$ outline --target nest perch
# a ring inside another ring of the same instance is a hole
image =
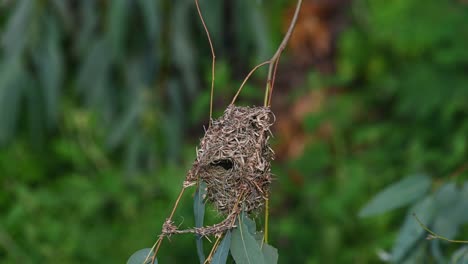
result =
[[[271,178],[270,162],[275,155],[268,143],[271,133],[270,128],[274,122],[274,116],[269,107],[241,107],[230,105],[219,119],[213,120],[201,141],[197,153],[197,157],[186,178],[187,183],[195,183],[199,178],[207,184],[207,200],[214,204],[219,212],[226,215],[232,212],[238,204],[243,205],[243,210],[249,212],[262,207],[268,195]]]

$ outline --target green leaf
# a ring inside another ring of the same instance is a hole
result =
[[[139,250],[138,251],[131,255],[132,256],[128,259],[127,264],[146,264],[151,263],[151,258],[153,254],[150,248],[147,248]],[[144,262],[151,251],[151,254],[148,261],[146,263]],[[154,263],[156,264],[158,263],[157,258]]]
[[[468,201],[468,182],[467,180],[464,184],[460,195],[461,197],[459,201],[459,211],[461,215],[461,222],[464,223],[468,222],[468,203],[464,201]]]
[[[125,43],[125,39],[127,31],[128,23],[128,14],[129,0],[116,0],[109,2],[110,5],[107,24],[108,34],[112,51],[112,55],[117,58],[121,58],[123,56],[123,52]]]
[[[107,40],[100,38],[95,40],[90,48],[89,52],[85,55],[85,59],[81,63],[76,84],[78,92],[85,97],[86,103],[90,105],[103,106],[103,100],[107,98],[105,95],[106,81],[111,66],[112,58],[109,49],[110,49],[110,45]]]
[[[206,194],[207,188],[206,190],[206,185],[207,184],[202,181],[200,181],[194,197],[194,206],[195,226],[197,227],[201,227],[203,226],[205,210],[205,204],[203,201]],[[200,263],[204,263],[205,259],[205,257],[203,249],[203,238],[199,235],[197,235],[196,238],[197,255],[198,255]]]
[[[187,25],[191,23],[189,19],[192,11],[190,8],[193,3],[189,1],[179,1],[174,3],[174,10],[171,23],[173,28],[173,32],[171,35],[171,44],[175,52],[173,54],[173,61],[174,63],[180,71],[182,76],[183,85],[178,87],[184,87],[185,91],[187,91],[189,96],[194,96],[196,91],[198,88],[197,81],[198,77],[197,77],[196,52],[194,46],[193,39],[189,38],[191,30]]]
[[[23,78],[25,95],[28,116],[28,123],[30,135],[30,139],[33,144],[37,147],[43,146],[45,138],[44,129],[44,123],[42,111],[42,104],[40,91],[36,85],[33,79],[26,74]]]
[[[367,217],[380,214],[407,205],[421,197],[429,190],[431,183],[430,177],[423,175],[416,175],[414,176],[408,177],[396,183],[391,185],[379,193],[369,202],[363,208],[359,213],[359,217]]]
[[[52,0],[51,2],[51,6],[55,9],[60,17],[61,21],[60,20],[61,24],[64,24],[67,29],[70,29],[71,25],[73,22],[72,9],[68,9],[67,2],[62,0]]]
[[[138,0],[138,4],[140,5],[141,11],[143,15],[144,20],[147,33],[151,40],[154,40],[159,34],[161,22],[161,16],[158,7],[158,1],[148,0]]]
[[[115,124],[111,130],[108,137],[107,142],[107,148],[113,149],[125,142],[126,139],[128,138],[131,131],[136,125],[137,122],[143,109],[142,108],[143,104],[141,100],[135,99],[126,109],[125,113],[121,114],[119,120],[115,122]]]
[[[202,181],[200,181],[194,197],[194,205],[195,225],[197,227],[203,227],[205,209],[204,196],[206,195],[207,189],[206,185],[207,184]]]
[[[431,196],[427,196],[422,200],[415,204],[409,211],[406,217],[404,224],[400,230],[392,251],[392,261],[396,263],[400,263],[413,249],[417,244],[418,241],[423,238],[426,231],[421,227],[412,214],[415,214],[425,225],[430,226],[433,219],[435,209],[434,202],[434,198]]]
[[[49,128],[55,126],[58,118],[59,109],[60,90],[64,76],[63,71],[64,66],[63,63],[61,47],[59,44],[59,31],[57,27],[57,21],[51,18],[47,18],[44,22],[45,32],[38,49],[34,51],[35,66],[38,73],[39,81],[41,85],[41,90],[43,94],[46,119],[47,124]]]
[[[463,246],[454,252],[451,258],[450,264],[464,264],[468,263],[468,246]]]
[[[441,243],[441,240],[437,239],[435,239],[428,242],[430,246],[429,248],[430,250],[430,254],[431,254],[434,261],[434,263],[446,263],[444,255],[442,251],[440,243]],[[420,243],[418,244],[422,244],[424,243]]]
[[[256,225],[255,221],[249,218],[246,212],[242,212],[241,214],[241,218],[243,221],[243,222],[247,228],[248,232],[253,236],[255,237],[256,231]]]
[[[454,183],[447,183],[440,188],[435,195],[435,204],[437,208],[437,216],[434,222],[432,230],[436,233],[449,239],[453,239],[457,235],[459,227],[461,223],[462,218],[460,214],[463,212],[460,207],[467,202],[460,199],[459,191],[456,187]]]
[[[278,261],[278,252],[276,248],[268,244],[263,244],[262,251],[264,257],[265,263],[266,264],[276,264]]]
[[[257,56],[256,61],[262,61],[268,58],[272,52],[271,43],[267,40],[271,39],[266,21],[267,21],[265,15],[260,6],[256,5],[251,5],[248,1],[240,2],[240,9],[244,10],[239,10],[243,17],[247,18],[241,21],[245,22],[248,26],[244,27],[251,32],[252,39],[256,49]]]
[[[391,263],[405,264],[424,263],[426,259],[427,261],[428,252],[427,247],[426,245],[422,243],[418,243],[411,249],[405,257],[404,261],[400,262],[393,262]]]
[[[234,229],[232,235],[231,250],[231,254],[235,260],[236,264],[264,264],[264,257],[259,245],[252,234],[249,231],[244,220],[245,216],[244,218],[237,222],[238,227]]]
[[[100,17],[98,13],[98,3],[94,1],[82,1],[78,8],[78,12],[82,19],[80,27],[75,29],[77,34],[76,38],[75,36],[74,50],[80,57],[85,55],[92,42],[91,40],[95,39],[95,31],[98,24],[98,18]]]
[[[1,42],[6,54],[10,56],[15,56],[21,54],[27,44],[27,41],[30,36],[31,21],[33,16],[33,12],[36,7],[36,1],[21,0],[23,1],[17,1],[15,8],[12,15],[8,20],[6,27],[3,28],[3,32]]]
[[[228,230],[225,235],[212,258],[211,264],[224,264],[226,263],[231,243],[232,236],[231,231]]]
[[[3,64],[0,64],[0,120],[2,120],[0,124],[0,144],[6,143],[14,135],[18,118],[19,118],[21,106],[21,100],[24,95],[24,77],[26,74],[21,63],[19,58],[15,57],[8,60]]]

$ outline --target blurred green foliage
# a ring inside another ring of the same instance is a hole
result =
[[[343,32],[338,42],[337,73],[333,77],[312,75],[309,86],[318,87],[336,86],[344,88],[342,92],[333,96],[321,112],[306,117],[305,127],[313,132],[317,123],[323,121],[330,122],[334,128],[331,141],[316,143],[307,146],[304,156],[290,163],[288,170],[299,170],[300,174],[309,176],[301,186],[291,186],[293,182],[279,177],[281,193],[287,193],[290,207],[276,216],[272,230],[278,230],[278,239],[286,239],[285,245],[278,244],[279,251],[291,253],[293,262],[297,263],[304,260],[303,252],[311,252],[307,259],[308,263],[324,263],[331,259],[336,263],[361,263],[376,262],[378,251],[383,259],[391,259],[391,251],[403,243],[408,243],[404,249],[406,263],[444,263],[457,246],[438,241],[424,241],[421,228],[410,215],[416,209],[410,209],[404,225],[405,212],[400,209],[392,213],[369,219],[360,219],[356,217],[361,207],[380,189],[403,177],[417,173],[427,173],[433,177],[431,192],[414,201],[415,207],[444,190],[448,184],[453,190],[440,195],[447,199],[465,201],[460,191],[468,179],[467,167],[468,147],[468,95],[466,70],[468,55],[465,48],[468,38],[467,29],[461,25],[468,22],[468,9],[465,3],[453,1],[373,1],[355,0],[351,9],[352,25]],[[436,215],[454,229],[461,222],[466,223],[466,218],[442,211],[426,219],[429,227],[444,234],[447,229],[439,229],[433,219]],[[421,231],[413,243],[397,234],[399,225],[404,229],[408,222],[416,225]],[[467,240],[468,234],[465,229],[450,233],[454,237]],[[383,202],[378,205],[384,209],[395,201],[388,197],[387,203]],[[436,201],[426,202],[428,207],[438,206]],[[394,255],[393,261],[399,263],[404,260]],[[298,246],[297,241],[312,241]],[[402,189],[397,195],[406,195]]]
[[[192,1],[148,0],[83,1],[61,0],[32,1],[20,0],[0,2],[1,53],[0,59],[0,263],[122,263],[135,251],[152,245],[179,191],[186,171],[195,155],[195,145],[208,119],[210,67],[210,51]],[[418,228],[410,215],[414,210],[432,230],[453,238],[468,239],[466,221],[449,209],[457,202],[466,201],[468,142],[468,79],[467,75],[468,9],[464,1],[410,0],[353,0],[350,6],[349,23],[337,42],[336,75],[324,76],[310,70],[309,82],[294,89],[299,96],[314,87],[342,87],[342,92],[329,96],[321,111],[307,115],[302,124],[307,133],[314,133],[323,122],[331,123],[333,130],[330,140],[309,143],[301,157],[276,164],[274,171],[278,176],[272,191],[271,244],[279,249],[279,263],[375,263],[397,251],[398,246],[407,244],[403,254],[408,263],[443,263],[463,254],[463,248],[440,241],[424,241],[420,228],[416,241],[404,237],[405,229]],[[281,38],[281,21],[286,1],[205,1],[200,2],[217,51],[216,110],[222,111],[250,66],[268,58]],[[357,213],[379,191],[407,176],[420,173],[431,179],[430,187],[399,206],[409,206],[372,218],[360,219]],[[160,263],[194,263],[197,259],[195,238],[181,235],[162,245]],[[193,226],[192,197],[182,199],[177,215],[184,226]],[[261,102],[261,87],[249,83],[241,100]],[[295,183],[289,175],[292,171],[304,176],[302,185]],[[425,217],[426,208],[441,207],[437,214]]]

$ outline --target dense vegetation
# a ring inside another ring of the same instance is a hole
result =
[[[210,52],[192,1],[151,0],[75,1],[54,0],[42,1],[19,0],[0,2],[1,55],[0,65],[0,263],[123,263],[135,251],[152,245],[179,191],[186,172],[195,156],[195,147],[208,119]],[[411,214],[415,213],[432,230],[451,239],[468,239],[466,202],[468,198],[468,52],[468,7],[465,1],[409,0],[333,1],[335,7],[326,9],[313,1],[304,1],[304,13],[288,51],[282,59],[272,104],[278,118],[274,144],[278,157],[273,169],[276,179],[272,192],[270,242],[279,249],[280,263],[374,263],[392,256],[395,263],[443,263],[468,249],[439,240],[424,240],[425,234]],[[251,67],[269,58],[282,37],[283,26],[289,22],[289,10],[293,4],[286,1],[206,1],[200,1],[217,50],[216,117],[220,114]],[[194,238],[189,235],[173,238],[161,248],[161,263],[194,263],[197,259]],[[240,99],[244,104],[261,104],[265,72],[259,72],[250,83]],[[193,227],[192,199],[189,195],[182,200],[174,221]],[[310,21],[317,21],[320,30],[307,31]],[[390,213],[364,219],[392,209]],[[386,187],[386,193],[371,199]],[[208,221],[216,221],[214,212]]]

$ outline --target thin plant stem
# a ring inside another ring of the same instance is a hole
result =
[[[183,187],[175,203],[175,206],[174,206],[170,215],[168,219],[169,220],[171,220],[174,214],[179,203],[184,192],[187,187]]]
[[[152,252],[154,252],[153,256],[151,259],[151,263],[153,264],[156,258],[156,256],[158,252],[163,239],[164,235],[160,235],[158,239],[151,249],[149,253],[146,258],[144,264],[148,259]],[[173,216],[174,215],[180,201],[184,192],[187,187],[184,186],[179,194],[174,206],[169,217],[169,218],[166,219],[166,222],[171,220]]]
[[[220,240],[222,236],[223,235],[219,235],[219,236],[215,242],[215,243],[212,248],[209,255],[208,256],[204,263],[204,264],[208,264],[211,263],[211,259],[212,259],[214,253],[218,247],[219,245]]]
[[[269,225],[268,227],[269,221],[269,197],[267,197],[265,203],[265,218],[264,237],[264,241],[267,245],[268,241],[268,239]]]
[[[425,225],[422,222],[416,215],[417,214],[413,213],[413,216],[422,228],[427,231],[430,235],[427,238],[428,240],[437,239],[443,240],[452,243],[457,243],[468,244],[468,241],[464,240],[455,240],[449,239],[445,237],[439,235],[432,231]]]
[[[268,103],[268,107],[272,106],[271,105],[271,100],[273,91],[276,78],[277,67],[279,63],[280,57],[282,56],[279,56],[275,63],[273,74],[273,75],[271,83],[271,88],[269,92]]]
[[[154,264],[156,259],[157,252],[158,252],[160,247],[162,243],[163,237],[164,236],[160,235],[156,243],[155,244],[154,254],[153,255],[151,259],[151,264]],[[149,252],[151,253],[153,250],[153,249]],[[146,259],[144,263],[146,263],[147,260]],[[154,246],[153,247],[154,249]]]
[[[302,0],[298,0],[294,14],[291,22],[287,32],[284,37],[279,47],[276,52],[273,56],[269,61],[269,67],[265,92],[264,101],[264,106],[266,107],[271,106],[271,100],[274,82],[276,77],[276,72],[278,63],[282,52],[285,48],[289,40],[296,25],[302,3]],[[264,239],[265,243],[268,243],[269,221],[269,200],[268,196],[265,203],[264,232]]]
[[[219,245],[220,240],[222,236],[223,235],[220,235],[215,242],[215,243],[211,250],[209,255],[205,261],[204,264],[206,264],[210,263],[213,255],[216,249]],[[243,199],[244,191],[241,191],[241,192],[237,201],[233,208],[233,210],[231,213],[231,214],[235,214],[238,209],[240,201]],[[232,226],[237,218],[234,217],[230,224]]]
[[[272,88],[272,82],[274,66],[279,58],[279,57],[284,49],[291,36],[297,21],[301,5],[302,5],[302,0],[298,0],[293,18],[291,22],[287,32],[284,37],[279,47],[276,52],[270,60],[270,64],[267,79],[264,102],[264,106],[268,106],[269,99],[270,91]]]
[[[206,33],[209,43],[212,55],[212,78],[211,82],[210,99],[210,110],[209,114],[210,118],[209,125],[210,126],[212,121],[213,105],[214,90],[215,74],[215,63],[216,57],[213,45],[211,39],[210,34],[203,18],[199,5],[199,1],[195,0],[196,7],[201,21]]]
[[[266,61],[254,67],[249,73],[243,81],[240,87],[237,92],[233,98],[231,102],[231,106],[232,105],[234,104],[242,89],[245,84],[250,77],[256,70],[262,66],[263,66],[270,63],[270,61]]]

